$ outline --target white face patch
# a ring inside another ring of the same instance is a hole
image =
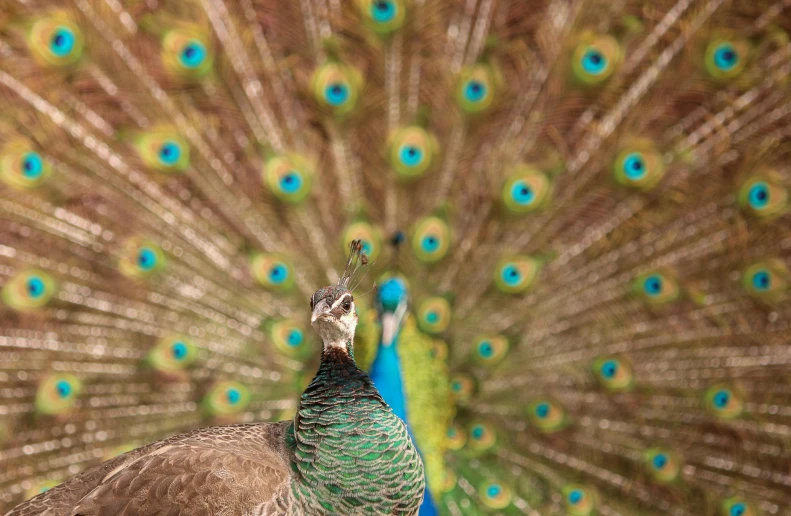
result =
[[[326,299],[322,299],[315,304],[311,320],[311,324],[322,339],[325,348],[330,347],[338,347],[345,350],[347,343],[353,340],[357,322],[357,318],[352,294],[347,292],[342,295],[329,306]]]

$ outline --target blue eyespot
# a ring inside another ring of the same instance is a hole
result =
[[[43,172],[43,162],[40,156],[34,152],[29,152],[23,157],[22,164],[22,172],[25,177],[29,179],[36,179],[40,177]]]
[[[646,173],[646,167],[642,155],[639,153],[632,153],[625,158],[623,165],[623,172],[628,178],[635,181],[643,178]]]
[[[181,150],[179,145],[175,142],[171,141],[166,141],[160,149],[159,154],[160,161],[165,165],[172,165],[176,163],[179,159],[181,154]]]
[[[362,240],[361,242],[362,250],[364,253],[370,255],[371,253],[372,248],[370,242],[366,241],[367,240]]]
[[[613,360],[609,360],[604,363],[601,368],[602,375],[606,378],[613,378],[618,370],[618,366],[617,362]]]
[[[233,388],[228,390],[226,395],[227,399],[230,404],[236,404],[240,401],[241,397],[241,393],[236,389]]]
[[[435,252],[439,248],[440,244],[439,238],[433,235],[426,235],[421,242],[422,249],[427,252]]]
[[[436,323],[439,317],[437,313],[433,311],[426,313],[426,320],[430,323]]]
[[[478,425],[474,427],[473,428],[471,432],[472,437],[476,439],[480,439],[484,434],[484,429],[482,426]]]
[[[397,13],[396,5],[392,1],[384,0],[377,0],[371,7],[371,15],[374,20],[381,23],[386,23],[394,19]]]
[[[743,516],[746,511],[746,505],[743,503],[739,502],[731,506],[729,513],[729,516]]]
[[[457,381],[452,383],[451,388],[454,392],[458,392],[461,391],[462,387],[461,383]]]
[[[573,489],[569,494],[568,498],[569,502],[573,505],[577,505],[584,497],[584,495],[582,491],[577,489]]]
[[[726,391],[719,391],[714,396],[713,400],[715,407],[720,408],[720,409],[726,407],[730,399],[730,394]]]
[[[657,296],[661,293],[662,289],[662,278],[657,275],[651,275],[645,279],[643,286],[644,290],[646,294],[653,297]]]
[[[748,197],[751,207],[758,210],[762,209],[768,205],[770,198],[770,193],[769,186],[764,182],[758,182],[749,189]]]
[[[269,271],[269,277],[270,281],[274,284],[281,284],[286,280],[288,276],[288,272],[285,266],[281,264],[277,264]]]
[[[50,50],[55,56],[62,57],[66,56],[73,50],[75,42],[75,36],[71,29],[61,26],[55,30],[50,41]]]
[[[206,48],[202,43],[196,40],[192,40],[183,49],[180,56],[181,62],[185,67],[191,69],[199,67],[204,61],[206,57]]]
[[[479,344],[479,352],[484,358],[488,358],[492,356],[494,351],[492,346],[489,341],[484,341]]]
[[[421,150],[417,147],[409,145],[406,145],[400,148],[399,158],[403,165],[409,167],[413,167],[418,166],[422,162],[423,154]]]
[[[593,75],[598,75],[604,72],[607,66],[607,58],[598,50],[591,48],[585,52],[582,58],[582,66],[584,71]]]
[[[468,101],[475,102],[481,101],[485,97],[487,90],[486,85],[479,81],[475,80],[470,80],[467,84],[464,89],[464,93],[465,97]]]
[[[515,202],[521,205],[529,205],[535,200],[535,194],[532,188],[524,181],[516,181],[511,188],[511,196]]]
[[[156,266],[157,259],[156,254],[152,249],[144,247],[139,251],[138,256],[138,263],[141,269],[148,271],[152,269]]]
[[[771,277],[768,271],[760,270],[753,275],[752,280],[753,285],[757,290],[764,291],[768,290],[771,286]]]
[[[301,331],[297,329],[294,329],[289,332],[287,339],[288,345],[292,347],[299,346],[303,340],[303,336]]]
[[[344,83],[330,83],[325,90],[325,98],[330,105],[337,106],[342,104],[349,98],[349,89]]]
[[[502,490],[500,486],[495,484],[489,486],[486,491],[487,496],[494,498],[500,494]]]
[[[280,187],[282,191],[288,194],[294,193],[299,190],[302,185],[302,179],[299,174],[292,171],[283,176],[280,180]]]
[[[655,469],[659,470],[663,469],[666,464],[667,464],[668,460],[666,455],[661,453],[653,456],[652,464]]]
[[[34,298],[40,298],[45,292],[46,288],[43,280],[37,277],[31,277],[27,282],[27,290],[29,295]]]
[[[547,403],[541,403],[536,406],[535,412],[538,417],[542,419],[546,418],[549,414],[550,410],[549,404]]]
[[[56,390],[58,394],[61,398],[66,398],[70,396],[72,392],[72,387],[70,383],[64,380],[56,382]]]
[[[179,341],[175,343],[172,347],[172,351],[173,357],[177,360],[181,360],[185,358],[187,354],[187,347],[184,343]]]
[[[721,70],[726,72],[738,65],[740,58],[738,53],[732,45],[728,43],[723,43],[716,48],[713,56],[715,65]]]
[[[518,269],[518,268],[512,265],[508,265],[504,267],[501,274],[503,279],[507,285],[513,285],[518,284],[521,279],[521,274]]]

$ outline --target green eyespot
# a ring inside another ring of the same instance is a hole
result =
[[[509,343],[507,338],[501,335],[491,334],[477,336],[473,344],[472,355],[473,360],[477,363],[484,366],[492,366],[502,362],[509,350]]]
[[[544,433],[552,433],[563,429],[567,423],[566,413],[564,408],[556,402],[546,398],[542,398],[529,403],[527,407],[527,417],[532,426]]]
[[[147,361],[154,369],[164,372],[171,372],[183,370],[193,363],[197,357],[197,350],[189,338],[182,335],[170,335],[160,339],[148,355]]]
[[[514,214],[520,215],[536,211],[544,207],[549,203],[552,192],[552,181],[545,173],[538,169],[528,165],[519,165],[505,182],[501,194],[501,200],[506,209]]]
[[[598,495],[596,491],[590,488],[576,484],[568,484],[562,488],[563,500],[568,516],[591,516],[595,514],[598,504]]]
[[[7,281],[2,290],[2,298],[6,305],[12,309],[20,312],[33,311],[42,308],[47,305],[56,292],[57,285],[51,276],[37,269],[27,269],[17,273]]]
[[[391,166],[401,180],[411,180],[423,176],[432,166],[436,160],[439,148],[436,137],[421,127],[417,126],[408,126],[398,130],[391,138],[389,144],[389,159]]]
[[[469,450],[477,453],[481,453],[489,451],[493,449],[497,442],[497,436],[493,427],[487,423],[480,421],[475,421],[468,426],[467,443]]]
[[[248,388],[244,385],[238,382],[232,381],[221,381],[214,384],[204,398],[203,403],[206,412],[211,416],[222,416],[236,414],[244,411],[247,407],[250,401],[250,396]]]
[[[656,482],[663,483],[670,483],[677,479],[680,473],[681,467],[681,462],[677,454],[669,450],[657,447],[648,449],[644,453],[644,464],[648,473]]]
[[[489,508],[497,510],[506,508],[511,504],[512,498],[512,492],[508,487],[498,482],[485,482],[479,487],[478,494],[483,504]]]
[[[623,186],[645,191],[654,188],[664,175],[665,169],[661,154],[656,148],[651,140],[645,139],[635,139],[622,147],[615,160],[613,172],[616,182]]]
[[[720,510],[720,516],[760,516],[760,513],[758,509],[754,504],[742,497],[738,496],[733,496],[723,501]]]
[[[641,298],[647,303],[655,306],[659,306],[673,302],[679,299],[681,295],[681,290],[677,281],[670,271],[658,270],[639,275],[632,283],[632,290],[634,294]]]
[[[363,78],[359,71],[353,67],[342,63],[334,62],[327,62],[314,72],[311,83],[314,97],[319,106],[335,116],[341,116],[349,114],[356,107],[363,84]]]
[[[418,308],[417,313],[417,322],[420,329],[425,332],[431,334],[437,334],[446,330],[450,323],[452,311],[448,300],[442,297],[432,297],[423,301]]]
[[[448,427],[446,434],[446,445],[449,450],[453,451],[457,451],[463,448],[467,441],[467,434],[458,424],[453,424]]]
[[[307,160],[296,154],[289,154],[282,156],[273,156],[266,160],[263,172],[263,180],[265,184],[275,197],[284,202],[296,204],[304,200],[310,191],[313,175],[313,167]]]
[[[51,175],[52,169],[45,157],[35,150],[29,141],[22,139],[17,139],[4,146],[0,155],[0,180],[12,187],[20,190],[33,189],[44,183]]]
[[[349,243],[354,240],[361,240],[362,248],[371,263],[377,260],[382,248],[382,239],[381,232],[370,224],[364,221],[359,221],[351,224],[347,227],[343,234],[342,245],[348,258],[350,252]]]
[[[27,36],[28,47],[33,55],[40,64],[51,67],[62,67],[74,64],[81,58],[84,44],[83,36],[79,27],[59,12],[50,17],[37,20],[33,23]]]
[[[393,33],[402,27],[406,18],[406,6],[403,0],[357,0],[357,4],[362,16],[364,23],[376,33],[384,36]]]
[[[185,27],[168,31],[163,38],[161,56],[164,67],[171,75],[186,79],[196,79],[204,77],[212,70],[214,58],[209,35],[197,27]]]
[[[450,389],[451,397],[454,402],[462,404],[467,402],[475,393],[477,389],[477,383],[473,377],[464,373],[455,373],[450,380]]]
[[[777,302],[785,298],[791,279],[791,274],[782,259],[772,258],[760,262],[754,263],[746,269],[742,277],[742,285],[746,292],[752,297],[758,300],[768,302]]]
[[[450,229],[445,221],[437,216],[429,216],[420,220],[417,224],[412,237],[412,248],[418,260],[424,263],[435,263],[445,257],[450,247],[451,239]]]
[[[457,478],[453,470],[449,468],[445,468],[443,471],[443,476],[441,486],[441,493],[449,493],[456,487],[457,483]]]
[[[742,211],[757,218],[772,219],[787,212],[789,203],[788,190],[775,179],[775,174],[771,172],[754,176],[744,182],[738,193],[738,201]]]
[[[622,60],[622,51],[618,42],[610,35],[599,35],[588,32],[582,34],[579,42],[572,54],[572,71],[576,80],[584,85],[593,86],[603,83],[618,69]]]
[[[284,320],[273,323],[270,328],[269,334],[276,348],[282,353],[287,356],[298,358],[303,358],[308,354],[309,350],[308,341],[303,327],[295,322],[288,320]]]
[[[190,148],[184,139],[174,131],[166,129],[159,129],[140,134],[135,141],[135,147],[140,157],[148,168],[163,173],[179,173],[190,167]]]
[[[268,290],[276,292],[286,292],[292,290],[294,283],[294,272],[292,267],[290,261],[280,254],[268,253],[258,253],[253,256],[251,262],[251,271],[257,282]]]
[[[141,237],[130,237],[125,243],[121,251],[119,258],[119,269],[121,273],[128,277],[137,279],[149,277],[164,268],[166,261],[165,256],[160,247],[152,242]]]
[[[494,279],[494,284],[499,291],[508,294],[520,294],[526,292],[534,286],[543,263],[537,258],[524,255],[516,255],[518,256],[505,257],[500,259],[495,268]]]
[[[607,389],[614,392],[629,391],[633,385],[633,371],[631,365],[623,358],[616,356],[604,356],[595,359],[593,365],[593,372],[600,384]]]
[[[741,395],[732,387],[726,384],[720,383],[712,386],[707,389],[704,396],[704,404],[707,410],[718,418],[727,420],[736,418],[740,416],[744,409],[744,401]]]
[[[40,382],[36,394],[35,405],[37,414],[48,415],[60,415],[69,412],[73,407],[82,389],[82,385],[79,379],[73,375],[58,373],[45,378]]]
[[[463,69],[460,75],[456,90],[456,101],[460,108],[468,114],[476,114],[485,112],[492,107],[501,84],[501,79],[498,71],[493,65],[486,63],[479,63],[471,67]]]
[[[705,50],[704,59],[706,71],[711,78],[718,81],[725,81],[735,78],[743,72],[749,59],[751,51],[749,43],[744,40],[731,38],[726,36],[719,36],[712,39],[708,44]]]

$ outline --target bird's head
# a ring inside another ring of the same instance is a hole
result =
[[[311,324],[322,339],[325,346],[334,345],[341,345],[345,346],[347,342],[353,341],[354,334],[358,319],[356,312],[352,293],[345,287],[336,285],[321,288],[314,293],[311,299]]]
[[[362,249],[362,244],[358,239],[350,243],[350,256],[344,273],[337,284],[318,289],[311,298],[311,324],[322,340],[325,348],[336,346],[346,349],[353,341],[358,318],[355,309],[352,284],[355,280],[358,273],[368,262],[367,257]]]
[[[404,280],[398,277],[392,277],[386,281],[378,288],[377,295],[377,306],[380,314],[380,318],[382,326],[382,345],[389,346],[394,342],[406,313],[408,304],[408,292],[406,284]]]

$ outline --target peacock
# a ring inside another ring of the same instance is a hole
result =
[[[227,450],[245,446],[245,437],[223,437],[226,428],[270,427],[261,454],[311,412],[327,410],[349,423],[366,407],[337,408],[338,398],[306,408],[304,395],[322,390],[312,380],[332,376],[323,342],[339,342],[313,311],[351,302],[345,321],[357,320],[353,341],[329,350],[356,363],[343,377],[385,401],[394,415],[383,432],[400,444],[394,452],[384,440],[365,448],[392,461],[346,493],[332,478],[367,470],[348,468],[349,442],[333,442],[337,460],[315,461],[301,454],[305,506],[277,502],[270,513],[351,514],[418,512],[423,515],[724,516],[791,515],[791,8],[789,0],[348,0],[8,0],[0,8],[0,512],[56,498],[74,482],[196,435],[223,442]],[[183,515],[202,503],[195,482],[181,478],[172,496],[181,496]],[[137,514],[141,509],[110,497],[107,514]],[[209,514],[249,514],[247,506],[201,507]],[[368,265],[350,277],[345,266],[364,252]],[[410,501],[383,509],[371,492]],[[262,487],[249,489],[251,498],[267,495]],[[223,480],[222,467],[204,478]]]

